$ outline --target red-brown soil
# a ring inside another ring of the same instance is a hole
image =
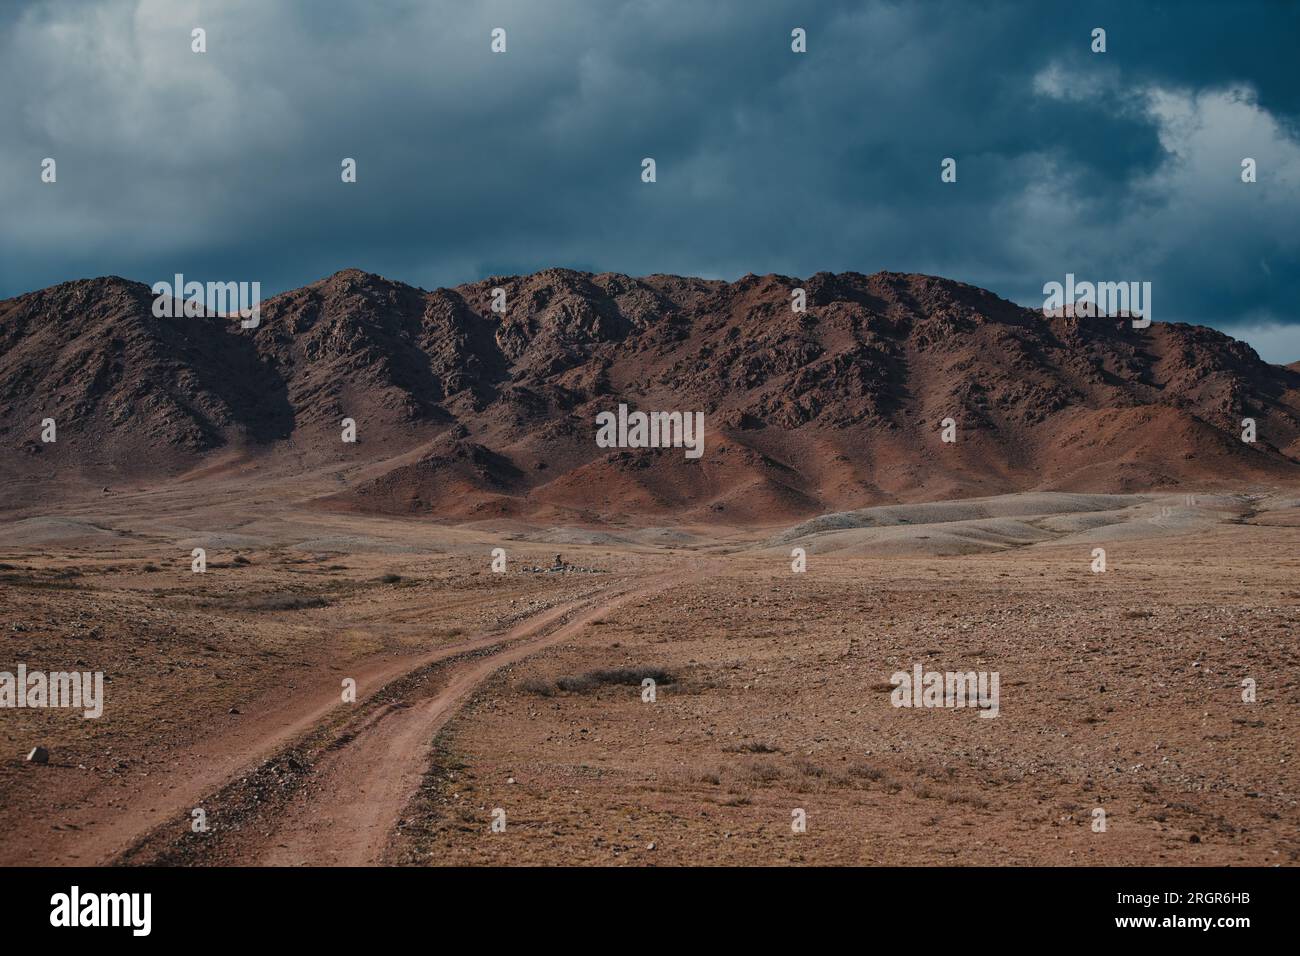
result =
[[[603,863],[1045,863],[1294,865],[1300,857],[1299,709],[1300,499],[1292,495],[1033,495],[881,508],[827,517],[772,535],[722,526],[606,535],[571,527],[487,532],[408,518],[322,512],[311,501],[328,482],[217,475],[44,507],[47,513],[5,523],[0,560],[0,669],[101,670],[108,679],[103,717],[33,709],[0,711],[0,864]],[[997,670],[1002,680],[1000,715],[891,707],[889,675],[919,663],[932,670]],[[207,573],[190,572],[190,547],[208,547]],[[49,748],[47,766],[22,760],[36,743]],[[807,549],[807,571],[791,571],[791,547]],[[341,680],[357,680],[357,703],[341,701]],[[507,551],[507,571],[489,570],[494,547]],[[657,679],[657,700],[643,702],[641,678]],[[1108,570],[1092,574],[1095,547],[1107,549]],[[790,830],[793,811],[806,811],[807,832]],[[1258,683],[1256,702],[1242,700],[1244,678]],[[193,810],[204,810],[210,829],[192,831]],[[497,808],[506,811],[505,833],[490,829]],[[1097,808],[1107,812],[1106,832],[1091,829]]]

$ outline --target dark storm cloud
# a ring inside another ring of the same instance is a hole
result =
[[[9,4],[0,15],[0,296],[86,275],[117,273],[150,282],[179,271],[196,278],[257,279],[274,292],[353,265],[426,287],[557,265],[640,274],[670,272],[733,278],[746,272],[893,269],[936,273],[980,284],[1026,304],[1041,304],[1041,284],[1073,271],[1082,278],[1152,280],[1156,319],[1208,322],[1243,336],[1274,361],[1300,358],[1300,330],[1292,307],[1300,292],[1300,81],[1293,66],[1296,8],[1281,4],[700,3],[694,0],[480,2],[101,2]],[[1259,183],[1240,183],[1241,157],[1259,160]],[[342,157],[358,159],[359,183],[339,183]],[[58,185],[40,184],[39,162],[58,159]],[[190,29],[207,28],[209,53],[190,53]],[[790,29],[807,28],[809,53],[790,52]],[[489,53],[489,31],[508,30],[508,53]],[[958,183],[940,183],[939,161],[957,158]],[[640,183],[640,159],[657,159],[658,183]],[[1105,27],[1109,52],[1091,54],[1089,32]]]

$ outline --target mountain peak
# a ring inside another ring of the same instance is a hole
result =
[[[619,514],[778,519],[894,501],[1046,489],[1091,491],[1293,480],[1300,475],[1300,369],[1264,364],[1249,347],[1213,330],[1162,322],[1140,331],[1114,319],[1048,318],[977,287],[936,276],[897,272],[746,275],[732,282],[660,274],[641,277],[558,268],[429,291],[351,268],[266,300],[255,331],[217,318],[153,319],[149,287],[116,277],[78,280],[0,303],[0,441],[24,453],[10,457],[10,470],[70,468],[91,472],[190,466],[221,447],[242,447],[280,470],[363,464],[382,473],[339,492],[346,506],[443,514]],[[594,442],[595,415],[619,408],[704,414],[705,454],[691,461],[672,449],[606,451]],[[34,427],[47,416],[60,422],[58,446],[33,445]],[[1239,440],[1243,417],[1257,421],[1257,443]],[[338,439],[345,418],[357,426],[355,445]],[[954,422],[956,442],[940,441],[941,422]],[[806,311],[792,309],[794,288],[806,291]]]

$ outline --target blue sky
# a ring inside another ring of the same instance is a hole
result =
[[[427,288],[554,266],[642,274],[665,272],[733,279],[748,272],[919,271],[970,281],[1028,305],[1041,305],[1043,284],[1073,272],[1081,279],[1152,282],[1155,319],[1210,324],[1248,341],[1270,361],[1300,360],[1300,71],[1295,64],[1300,6],[1291,3],[803,2],[632,0],[375,0],[344,2],[82,0],[0,4],[0,297],[74,278],[117,273],[135,279],[259,280],[266,295],[354,266]],[[340,182],[342,158],[357,159],[358,182]],[[190,52],[192,28],[207,30],[207,53]],[[57,160],[57,184],[40,182],[43,158]],[[957,183],[940,182],[943,158],[957,159]],[[806,29],[808,53],[791,52],[790,31]],[[1241,183],[1242,158],[1256,159],[1258,182]],[[1106,29],[1107,52],[1090,52],[1092,28]],[[657,183],[641,182],[642,158],[656,159]],[[506,53],[491,53],[490,32],[506,29]]]

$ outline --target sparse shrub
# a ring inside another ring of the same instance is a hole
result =
[[[731,744],[723,746],[722,751],[728,753],[741,753],[768,754],[781,753],[780,749],[768,743],[759,741],[747,741],[739,744]]]
[[[673,676],[661,669],[640,667],[642,668],[628,668],[606,669],[593,671],[586,675],[598,684],[612,684],[640,686],[644,679],[649,678],[653,680],[658,684],[671,684],[674,680]]]
[[[549,681],[539,678],[527,678],[520,682],[520,688],[523,692],[544,697],[552,697],[557,687]]]
[[[554,684],[560,691],[578,693],[590,691],[605,685],[623,685],[639,687],[644,679],[649,678],[661,685],[673,684],[674,680],[672,675],[660,668],[634,667],[594,670],[578,676],[569,676],[558,678]]]
[[[758,785],[769,784],[781,779],[784,775],[780,767],[773,763],[754,761],[743,767],[738,774],[739,779],[749,783]]]
[[[889,793],[898,793],[903,789],[903,785],[891,777],[888,773],[881,769],[864,763],[856,762],[849,765],[846,769],[846,775],[856,781],[866,780],[877,784]]]
[[[245,608],[252,611],[282,611],[327,607],[330,601],[318,595],[276,594],[255,596],[250,598]]]
[[[824,767],[805,758],[800,758],[793,761],[794,768],[803,775],[809,777],[815,777],[819,778],[825,776],[826,770]]]
[[[600,685],[588,675],[562,677],[555,680],[555,686],[560,690],[566,692],[579,693],[593,690]]]

